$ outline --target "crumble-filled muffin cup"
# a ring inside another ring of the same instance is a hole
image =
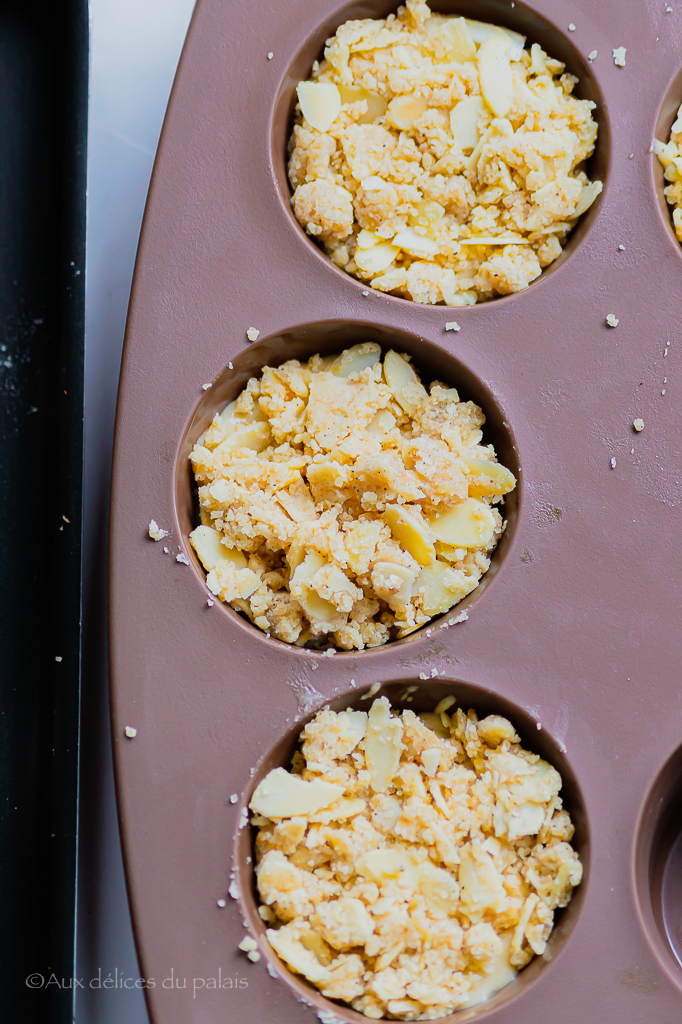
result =
[[[664,189],[664,194],[668,203],[672,208],[672,217],[674,230],[678,241],[682,242],[682,104],[678,110],[676,118],[671,127],[670,137],[667,143],[662,142],[657,139],[654,140],[654,150],[664,170],[664,178],[668,183]]]
[[[290,969],[304,976],[328,998],[344,1001],[370,1018],[433,1020],[477,1004],[508,984],[532,958],[545,952],[557,909],[565,907],[582,877],[582,864],[571,843],[575,828],[560,799],[562,776],[548,763],[523,747],[510,721],[494,714],[479,721],[474,711],[454,710],[455,697],[444,698],[432,713],[418,715],[409,710],[394,714],[386,697],[375,700],[369,712],[321,710],[305,728],[290,771],[276,767],[258,784],[250,804],[256,828],[256,882],[269,944]]]
[[[525,38],[507,29],[459,17],[433,14],[424,0],[410,0],[389,18],[348,21],[327,41],[322,63],[314,65],[310,79],[300,83],[288,168],[295,217],[338,266],[376,289],[423,303],[463,306],[522,290],[559,256],[566,237],[602,189],[601,181],[590,182],[582,166],[594,150],[598,127],[591,114],[596,104],[571,95],[578,80],[536,44],[525,49]]]
[[[189,537],[205,569],[209,590],[269,634],[287,642],[318,647],[331,644],[345,650],[375,647],[406,635],[453,607],[478,585],[505,526],[498,506],[517,483],[512,472],[497,462],[493,446],[484,442],[482,410],[471,401],[463,402],[455,389],[434,381],[427,392],[407,357],[391,350],[383,358],[379,344],[364,341],[335,356],[288,361],[278,367],[265,367],[260,378],[252,378],[237,399],[216,415],[189,455],[198,487],[201,523]]]

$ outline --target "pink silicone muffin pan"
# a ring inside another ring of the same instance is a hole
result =
[[[595,101],[600,133],[589,176],[603,180],[604,191],[570,237],[561,258],[523,293],[454,311],[462,330],[445,333],[452,311],[375,293],[336,268],[304,233],[291,213],[285,153],[298,80],[306,77],[334,28],[350,18],[384,16],[396,7],[388,2],[199,0],[179,69],[158,153],[138,256],[120,388],[112,505],[111,664],[114,748],[125,862],[141,971],[153,1024],[307,1024],[368,1019],[329,1000],[286,969],[268,948],[256,906],[247,804],[258,781],[276,764],[287,765],[301,727],[321,706],[354,707],[373,685],[400,707],[406,685],[418,686],[409,707],[426,711],[451,692],[462,707],[508,715],[527,745],[559,768],[586,875],[559,919],[546,952],[489,1001],[446,1019],[513,1024],[677,1024],[682,1020],[682,709],[678,532],[681,506],[679,297],[682,289],[682,251],[672,231],[662,172],[651,152],[653,136],[665,139],[682,97],[682,7],[661,3],[453,0],[432,7],[514,28],[541,45],[579,77],[578,95]],[[212,417],[264,365],[341,349],[366,338],[411,354],[425,379],[445,379],[485,409],[489,439],[520,482],[503,507],[509,524],[481,586],[433,626],[379,649],[328,656],[272,640],[220,601],[209,607],[205,577],[187,538],[197,519],[187,454]],[[245,934],[254,934],[263,958],[254,964],[236,947]],[[152,544],[146,528],[153,517],[170,535]],[[626,46],[626,67],[615,66],[612,49]],[[261,333],[252,345],[245,334],[252,325]]]

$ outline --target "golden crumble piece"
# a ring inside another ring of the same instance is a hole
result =
[[[594,150],[597,136],[593,102],[572,95],[578,80],[560,63],[513,31],[460,17],[432,13],[424,0],[409,0],[385,19],[348,20],[327,40],[323,59],[297,88],[296,122],[289,143],[289,176],[294,214],[307,232],[322,245],[335,264],[377,290],[392,293],[419,303],[463,306],[523,290],[560,254],[567,235],[602,190],[602,182],[587,179],[583,166]]]
[[[256,787],[250,806],[257,816],[256,881],[270,946],[292,971],[303,975],[327,997],[342,1000],[371,1019],[432,1020],[478,1004],[509,983],[534,956],[545,953],[557,908],[566,906],[583,875],[580,860],[570,841],[574,829],[560,798],[561,778],[552,766],[523,747],[510,721],[494,714],[480,721],[473,711],[453,710],[454,698],[446,698],[430,713],[394,712],[384,696],[367,711],[320,711],[301,733],[302,745],[292,759],[292,770],[274,769]]]

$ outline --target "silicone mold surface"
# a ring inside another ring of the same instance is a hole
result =
[[[325,702],[353,703],[372,686],[420,685],[419,701],[426,710],[450,689],[476,710],[506,709],[532,746],[562,769],[587,877],[555,929],[549,962],[535,960],[506,991],[448,1020],[519,1024],[677,1024],[682,1020],[682,971],[677,956],[675,893],[682,891],[679,755],[682,707],[677,536],[682,496],[679,432],[681,255],[662,196],[663,179],[650,151],[654,131],[667,132],[681,97],[682,9],[620,2],[533,0],[529,4],[465,0],[433,7],[517,27],[581,77],[580,94],[595,99],[601,134],[590,172],[605,181],[604,193],[573,233],[562,258],[524,293],[452,312],[372,292],[334,267],[292,219],[283,161],[296,81],[306,75],[331,31],[349,17],[383,16],[394,7],[386,2],[199,0],[174,88],[155,168],[139,251],[121,380],[112,503],[111,678],[117,785],[129,894],[149,1008],[154,1024],[295,1023],[367,1019],[324,999],[274,961],[261,941],[262,961],[253,964],[236,948],[245,933],[259,930],[252,888],[251,840],[243,813],[254,785],[268,767],[282,762],[302,724]],[[327,656],[272,641],[227,607],[207,605],[208,594],[186,539],[193,515],[187,453],[213,412],[267,362],[352,343],[362,336],[403,345],[426,370],[441,373],[485,407],[492,441],[523,482],[504,508],[510,524],[485,585],[468,598],[465,621],[455,622],[462,607],[405,641],[370,651]],[[170,535],[154,544],[146,532],[153,517]],[[612,48],[627,47],[626,67],[614,66]],[[251,325],[262,333],[254,346],[245,337]],[[453,315],[462,327],[458,333],[444,331]]]

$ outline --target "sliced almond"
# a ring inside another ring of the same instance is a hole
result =
[[[364,751],[372,789],[376,792],[385,792],[397,771],[404,745],[402,741],[403,723],[399,717],[392,716],[389,701],[385,696],[374,701],[368,716],[367,728],[364,740]]]
[[[330,623],[339,618],[339,614],[332,603],[322,598],[312,587],[312,579],[316,572],[327,563],[325,559],[319,552],[313,550],[308,552],[296,568],[290,582],[290,590],[305,612],[311,623]],[[288,558],[292,553],[290,547]]]
[[[470,96],[459,101],[452,109],[450,113],[450,124],[455,143],[465,152],[473,150],[479,141],[480,135],[478,127],[478,122],[485,109],[484,100],[479,96]]]
[[[434,911],[451,915],[459,909],[457,905],[460,891],[458,883],[450,872],[437,866],[427,859],[418,865],[415,870],[418,890],[425,899],[427,906],[432,907]]]
[[[280,767],[270,771],[256,788],[249,806],[255,812],[269,818],[282,818],[312,814],[330,805],[344,793],[344,786],[327,782],[322,779],[304,780]]]
[[[222,535],[210,526],[202,525],[193,530],[189,536],[192,544],[202,564],[207,571],[213,570],[218,562],[223,559],[227,559],[233,562],[237,568],[245,568],[248,562],[242,551],[228,548],[222,542]]]
[[[507,47],[511,61],[520,61],[527,38],[512,30],[491,24],[470,19],[464,19],[471,38],[480,45],[490,39],[498,39]]]
[[[410,511],[401,505],[393,504],[387,506],[384,512],[384,519],[388,525],[394,537],[404,550],[408,551],[420,565],[425,566],[430,565],[435,559],[435,547],[429,528]]]
[[[406,854],[400,849],[385,848],[370,850],[360,856],[356,863],[357,872],[365,878],[371,881],[377,882],[391,878],[397,878],[408,866]]]
[[[443,738],[450,738],[450,732],[443,723],[441,717],[433,712],[421,712],[418,716],[425,725],[439,736]]]
[[[436,227],[441,223],[446,209],[440,204],[434,201],[428,200],[421,200],[414,204],[417,212],[414,222],[425,227]]]
[[[512,107],[514,95],[508,48],[503,40],[499,38],[490,38],[480,46],[478,57],[480,88],[486,103],[497,117],[504,117]]]
[[[362,229],[358,234],[356,240],[357,249],[369,249],[379,244],[383,243],[386,239],[383,239],[372,231],[367,229]]]
[[[382,243],[377,245],[370,249],[356,250],[355,257],[355,262],[358,267],[366,273],[373,274],[379,274],[388,268],[400,251],[399,247],[386,243]]]
[[[340,86],[338,88],[342,104],[348,104],[358,102],[363,100],[367,102],[368,107],[367,112],[358,119],[357,123],[362,124],[367,124],[372,123],[385,114],[387,107],[387,102],[383,97],[376,93],[359,87],[349,86]]]
[[[596,180],[584,186],[573,214],[576,217],[582,215],[593,203],[597,197],[602,192],[603,184],[601,181]]]
[[[306,121],[314,128],[321,132],[326,132],[336,119],[341,109],[341,98],[338,87],[331,83],[319,83],[303,81],[297,85],[297,94],[302,113]]]
[[[429,524],[436,539],[447,545],[464,548],[480,548],[488,545],[493,536],[495,528],[495,519],[490,508],[486,503],[473,498],[467,498],[443,515],[429,520]]]
[[[353,346],[342,353],[331,365],[331,371],[341,377],[346,378],[376,364],[381,358],[381,347],[375,342],[364,342]]]
[[[392,350],[385,357],[383,366],[385,381],[402,409],[409,415],[413,415],[428,396],[426,390],[419,380],[412,366],[399,354]]]
[[[384,434],[393,429],[396,424],[396,420],[392,413],[387,409],[381,409],[376,413],[366,429],[369,433],[376,434]]]
[[[229,422],[236,424],[234,428],[222,442],[214,450],[214,456],[226,455],[243,448],[260,452],[267,447],[271,439],[271,431],[268,421],[257,421],[250,423],[240,423],[233,420]]]
[[[294,522],[301,523],[315,521],[317,517],[314,503],[307,484],[301,477],[286,490],[282,490],[276,493],[276,499]]]
[[[468,470],[471,477],[468,491],[469,497],[477,497],[493,495],[502,495],[508,493],[516,487],[516,479],[511,471],[499,463],[485,460],[466,459]]]
[[[389,183],[387,182],[378,175],[370,175],[361,180],[361,188],[365,191],[376,191],[385,189]]]
[[[503,880],[490,854],[478,846],[469,843],[461,848],[460,856],[459,880],[461,889],[460,898],[465,911],[471,915],[489,908],[495,909],[499,901],[503,900],[506,895]]]
[[[393,245],[398,246],[413,255],[424,257],[432,257],[438,254],[439,250],[438,244],[430,238],[418,234],[411,228],[407,228],[394,236],[393,241]]]
[[[386,113],[386,120],[399,130],[409,130],[414,126],[414,122],[428,109],[428,103],[424,98],[407,95],[395,97],[389,104]]]
[[[438,770],[440,763],[441,752],[439,748],[429,748],[421,752],[421,761],[425,772],[429,777],[433,777]]]
[[[422,609],[425,614],[432,616],[443,614],[475,588],[478,582],[474,576],[468,576],[460,570],[454,570],[445,563],[439,561],[424,569],[417,579],[414,586],[415,594],[419,597]]]
[[[473,61],[476,57],[476,46],[468,27],[465,19],[461,17],[447,19],[443,27],[443,37],[447,42],[452,60],[459,62]]]
[[[380,561],[374,564],[371,575],[372,585],[377,595],[392,607],[403,607],[409,603],[416,574],[406,567],[392,562]]]

